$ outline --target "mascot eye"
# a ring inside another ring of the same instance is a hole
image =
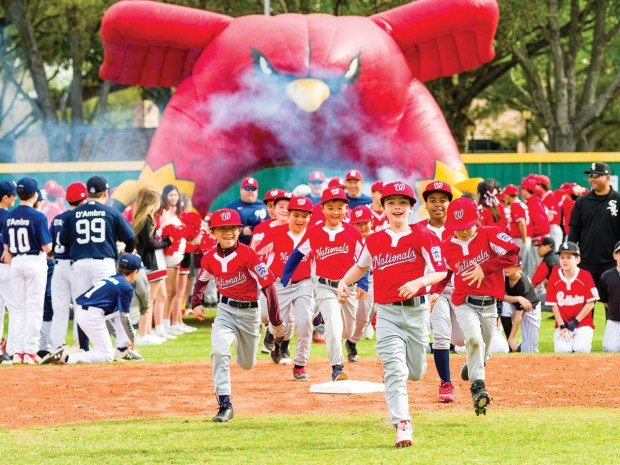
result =
[[[360,54],[357,54],[351,61],[346,71],[343,76],[347,81],[352,82],[356,80],[361,74],[360,70],[361,66]]]
[[[267,75],[272,75],[274,71],[268,62],[264,57],[260,57],[259,60],[259,66],[262,71]]]
[[[255,49],[251,49],[252,59],[255,67],[259,69],[264,75],[269,76],[278,75],[277,71],[273,67],[268,60],[259,50]]]

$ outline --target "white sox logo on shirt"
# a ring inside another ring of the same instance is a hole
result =
[[[593,172],[596,168],[596,163],[592,163],[591,165],[591,169]]]
[[[335,247],[322,247],[316,250],[316,255],[317,259],[324,259],[334,255],[341,254],[349,254],[349,248],[348,243],[344,245]]]
[[[462,219],[464,216],[464,211],[463,209],[459,209],[454,212],[454,218],[458,220]]]
[[[222,279],[218,277],[215,278],[217,287],[219,290],[224,289],[236,286],[245,283],[247,280],[247,276],[241,273],[238,274],[238,275],[228,279]]]
[[[565,306],[580,305],[585,302],[585,296],[580,295],[574,296],[570,295],[566,295],[561,291],[557,293],[557,304],[561,306]]]
[[[229,212],[222,212],[221,215],[221,219],[224,221],[226,221],[230,219],[231,217],[231,213]]]
[[[611,215],[615,217],[618,216],[618,212],[617,201],[615,200],[610,200],[607,208],[611,213]]]
[[[394,186],[394,190],[398,192],[404,191],[406,187],[404,183],[395,183]]]
[[[405,263],[412,262],[416,260],[417,256],[414,249],[410,248],[405,252],[397,254],[385,253],[387,254],[379,254],[373,258],[373,270],[382,270],[388,267]]]

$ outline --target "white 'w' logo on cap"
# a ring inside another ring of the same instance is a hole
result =
[[[298,199],[297,201],[298,205],[305,205],[306,201],[306,199],[304,198],[302,199]]]
[[[273,196],[277,195],[278,191],[279,190],[273,190],[269,193]]]
[[[454,218],[458,220],[462,219],[464,216],[464,211],[463,209],[459,209],[454,212]]]
[[[363,213],[363,211],[361,210],[359,210],[355,213],[356,217],[361,217]]]
[[[340,191],[340,189],[338,188],[333,188],[335,189],[331,189],[331,194],[333,195],[337,195]]]
[[[435,183],[434,184],[434,188],[437,189],[441,189],[443,186],[443,182],[437,182]]]
[[[394,190],[400,192],[400,191],[404,191],[406,186],[405,185],[404,183],[395,183],[394,186]]]
[[[226,221],[230,219],[231,217],[231,213],[229,212],[222,212],[221,215],[221,219],[224,221]]]

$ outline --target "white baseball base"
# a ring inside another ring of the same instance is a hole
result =
[[[384,384],[366,381],[350,380],[346,380],[342,381],[330,382],[311,385],[309,390],[311,393],[328,394],[359,394],[379,392],[385,392]]]

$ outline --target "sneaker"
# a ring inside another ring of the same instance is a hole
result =
[[[289,365],[293,363],[292,362],[290,355],[289,349],[282,349],[280,352],[280,357],[279,364],[285,365]]]
[[[439,398],[440,402],[446,403],[455,402],[454,385],[450,382],[444,382],[442,381],[439,387]]]
[[[181,325],[186,332],[189,333],[197,332],[198,328],[182,323]]]
[[[122,351],[117,348],[115,351],[114,358],[115,361],[143,361],[144,357],[135,350],[130,348],[126,348],[126,350]]]
[[[347,353],[348,360],[351,362],[357,362],[358,360],[358,354],[356,346],[356,343],[351,342],[347,339],[346,341],[345,339],[345,346]]]
[[[70,350],[70,346],[66,345],[66,344],[53,351],[48,355],[41,360],[41,365],[46,364],[61,364],[65,363],[67,356]]]
[[[313,323],[312,321],[314,327],[324,324],[324,320],[321,313],[319,311],[313,319]]]
[[[1,357],[0,358],[0,364],[5,365],[13,365],[13,358],[9,355],[7,353],[3,353]]]
[[[263,352],[261,349],[261,352],[265,353],[269,353],[273,351],[275,347],[275,339],[273,335],[269,330],[267,326],[265,329],[265,333],[263,341],[263,348],[268,352]]]
[[[469,379],[467,363],[465,363],[462,367],[460,373],[462,380],[467,381],[469,381]]]
[[[136,345],[141,345],[139,346],[148,345],[160,345],[162,344],[164,340],[163,339],[156,336],[152,337],[158,339],[153,339],[152,340],[151,335],[147,334],[143,336],[137,336],[135,341]]]
[[[279,364],[280,364],[281,358],[280,349],[280,345],[275,343],[274,344],[274,348],[270,353],[271,358],[274,363]]]
[[[22,360],[22,364],[34,365],[38,365],[41,363],[41,359],[38,355],[34,354],[27,354],[27,353],[23,355]]]
[[[305,367],[302,367],[298,368],[293,368],[293,373],[294,379],[302,381],[308,381],[310,377],[309,376],[306,372]]]
[[[374,334],[374,330],[372,326],[373,325],[369,323],[364,329],[363,334],[364,339],[365,339],[369,340],[373,338]]]
[[[318,332],[314,331],[316,332],[313,332],[313,342],[319,344],[326,344],[326,339],[325,341],[324,333]]]
[[[185,330],[184,332],[178,325],[172,325],[167,329],[167,333],[168,333],[174,336],[179,336],[185,334]]]
[[[15,364],[22,364],[22,355],[23,354],[15,353],[12,358],[12,363]]]
[[[164,339],[169,340],[177,339],[178,338],[174,335],[168,332],[164,331],[160,331],[155,333],[155,335],[159,337]]]
[[[486,415],[487,406],[491,403],[491,399],[486,389],[485,384],[483,380],[475,380],[472,384],[470,390],[472,394],[474,409],[477,416],[481,414]]]
[[[412,445],[412,435],[413,429],[410,421],[406,420],[401,420],[396,427],[396,432],[395,447],[408,447]]]
[[[212,419],[212,421],[221,423],[226,422],[234,418],[233,408],[229,405],[220,405],[218,412]]]
[[[349,379],[347,374],[344,370],[344,366],[342,365],[333,365],[332,368],[332,381],[341,381]]]

